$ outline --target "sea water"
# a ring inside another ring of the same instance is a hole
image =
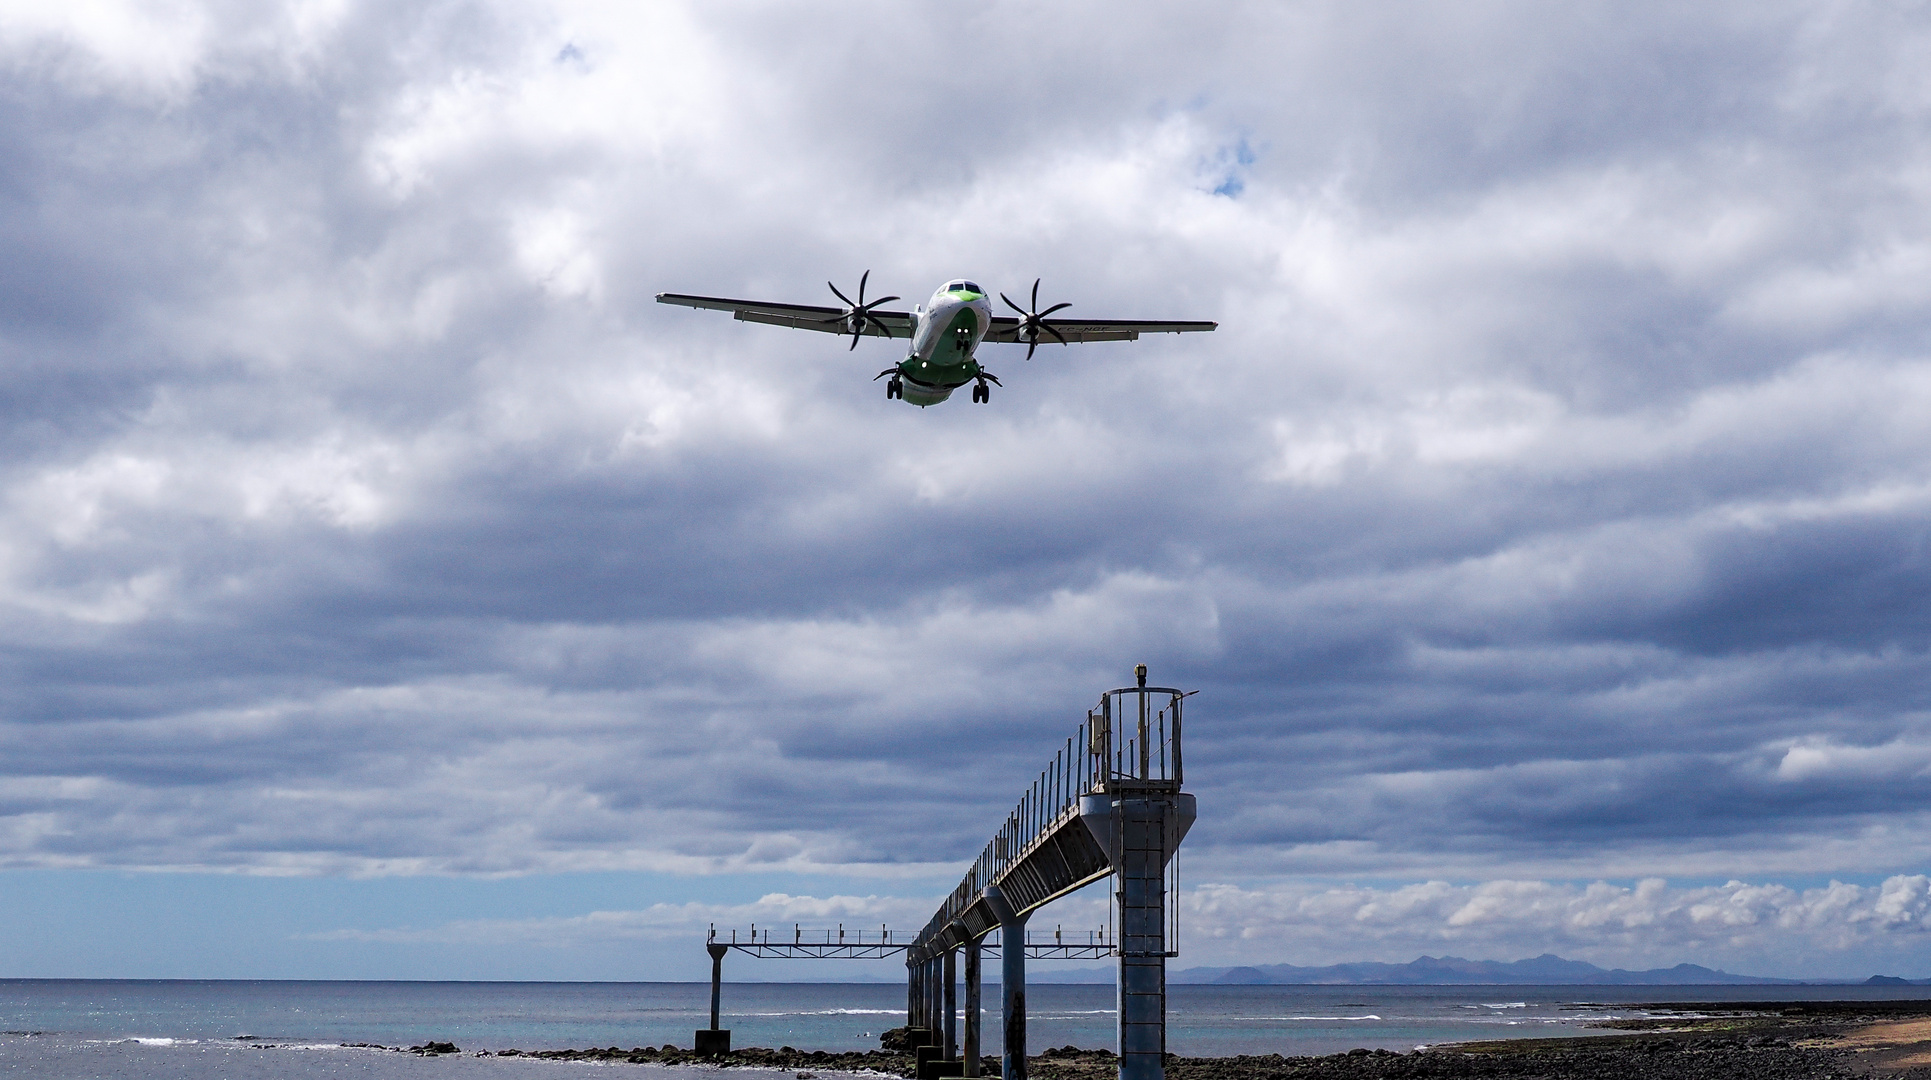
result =
[[[161,1078],[440,1077],[584,1076],[595,1065],[494,1057],[498,1050],[691,1045],[693,1029],[708,1025],[709,983],[596,983],[0,980],[0,1076]],[[1643,1015],[1639,1003],[1931,998],[1931,987],[1801,986],[1642,987],[1456,986],[1405,987],[1172,985],[1168,992],[1169,1051],[1188,1056],[1327,1054],[1359,1047],[1405,1050],[1447,1042],[1607,1033],[1587,1026],[1591,1021]],[[893,984],[725,984],[723,1018],[735,1045],[834,1050],[874,1049],[880,1031],[904,1023],[905,989]],[[1028,988],[1031,1051],[1061,1046],[1110,1047],[1114,1039],[1114,991],[1111,986],[1037,984]],[[450,1041],[463,1049],[461,1058],[423,1058],[346,1044],[406,1047],[434,1041]],[[987,1053],[997,1054],[996,987],[987,987]],[[626,1065],[649,1073],[693,1071]]]

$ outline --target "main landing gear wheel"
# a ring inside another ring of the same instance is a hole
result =
[[[1002,385],[997,377],[987,372],[981,371],[976,377],[976,382],[972,394],[974,403],[988,403],[990,398],[990,388],[987,383]]]

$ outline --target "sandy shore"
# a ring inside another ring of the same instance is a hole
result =
[[[1363,1050],[1317,1057],[1245,1056],[1222,1058],[1169,1058],[1166,1071],[1169,1080],[1382,1080],[1386,1078],[1519,1078],[1523,1080],[1822,1080],[1876,1077],[1891,1080],[1931,1080],[1931,1001],[1869,1002],[1657,1003],[1637,1007],[1665,1014],[1651,1019],[1606,1022],[1619,1034],[1455,1044],[1406,1053]],[[723,1061],[707,1061],[679,1048],[601,1049],[497,1053],[546,1059],[666,1065],[719,1064],[788,1070],[808,1080],[818,1072],[867,1072],[910,1077],[914,1061],[903,1053],[801,1051],[791,1048],[742,1048]],[[1031,1080],[1111,1080],[1118,1068],[1111,1052],[1065,1047],[1028,1059]],[[997,1059],[987,1058],[986,1074],[997,1075]]]

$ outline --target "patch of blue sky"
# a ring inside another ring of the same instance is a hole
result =
[[[1203,170],[1211,179],[1218,180],[1211,189],[1213,194],[1237,199],[1245,190],[1248,172],[1258,159],[1257,153],[1244,135],[1230,145],[1222,145],[1210,160],[1204,163]]]
[[[573,873],[484,878],[433,875],[352,879],[261,875],[22,869],[0,872],[0,906],[10,914],[0,933],[0,953],[9,957],[5,977],[156,978],[517,979],[695,979],[709,971],[698,923],[653,934],[596,935],[593,941],[482,931],[482,941],[442,932],[450,926],[544,924],[580,920],[599,912],[638,912],[656,905],[744,905],[772,893],[900,892],[909,883],[864,883],[797,874],[733,874],[697,878],[639,872]],[[812,972],[813,977],[848,977],[889,968],[851,964]],[[757,971],[765,979],[783,978],[789,967]]]

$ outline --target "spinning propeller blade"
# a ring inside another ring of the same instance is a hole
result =
[[[1031,311],[1020,307],[1002,292],[1001,299],[1022,317],[1016,336],[1028,342],[1029,346],[1026,360],[1030,360],[1038,344],[1041,331],[1049,333],[1063,345],[1068,343],[1058,330],[1044,321],[1046,317],[1057,311],[1071,306],[1070,302],[1063,302],[1038,312],[1038,293],[1041,279],[1036,278],[1031,295]]]
[[[864,298],[869,275],[869,269],[861,277],[857,301],[850,300],[833,282],[827,281],[828,287],[847,307],[838,315],[819,321],[823,323],[844,323],[853,337],[848,351],[854,350],[858,341],[869,325],[877,328],[881,336],[889,337],[890,333],[884,323],[872,315],[871,309],[883,304],[900,299],[896,296],[883,297],[867,303]]]

